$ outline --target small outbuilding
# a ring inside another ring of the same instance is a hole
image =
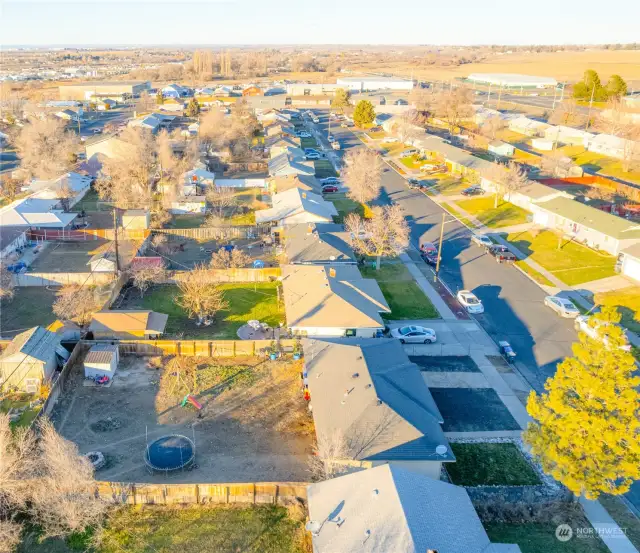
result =
[[[122,218],[122,227],[127,230],[144,229],[148,229],[150,225],[150,214],[149,210],[141,209],[133,209],[124,211]]]
[[[512,157],[515,151],[515,147],[512,145],[498,140],[494,140],[488,144],[488,151],[492,153],[497,156],[504,157]]]
[[[117,345],[107,344],[96,344],[90,349],[85,358],[84,363],[84,367],[85,377],[91,377],[93,378],[107,376],[112,380],[118,365],[119,359],[119,351]]]

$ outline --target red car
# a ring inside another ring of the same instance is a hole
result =
[[[327,185],[322,188],[322,192],[323,194],[327,193],[331,193],[338,192],[338,187],[334,185]]]

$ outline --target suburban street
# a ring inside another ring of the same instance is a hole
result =
[[[481,299],[485,307],[485,314],[476,317],[479,323],[494,340],[508,340],[517,352],[519,363],[518,367],[533,388],[540,389],[545,379],[554,374],[556,365],[564,357],[571,354],[571,344],[576,341],[576,334],[570,321],[557,317],[543,303],[545,292],[514,267],[496,264],[494,260],[470,242],[471,232],[461,223],[447,215],[444,237],[441,277],[450,290],[469,289]],[[410,223],[412,246],[417,248],[421,241],[438,242],[443,209],[430,198],[421,192],[409,189],[404,178],[388,165],[383,172],[381,203],[396,202],[402,206]],[[352,148],[366,147],[352,132],[332,123],[331,132],[341,142],[343,149],[340,155]],[[325,137],[328,125],[328,110],[313,110],[322,117],[318,126]]]

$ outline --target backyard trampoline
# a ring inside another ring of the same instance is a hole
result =
[[[195,456],[195,445],[193,441],[187,437],[182,435],[174,434],[161,437],[147,445],[145,456],[145,462],[148,468],[153,471],[157,471],[168,472],[187,468],[193,463]]]

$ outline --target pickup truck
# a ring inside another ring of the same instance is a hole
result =
[[[495,258],[496,262],[501,263],[512,263],[516,261],[517,257],[505,246],[500,244],[496,244],[486,249],[488,253]]]

